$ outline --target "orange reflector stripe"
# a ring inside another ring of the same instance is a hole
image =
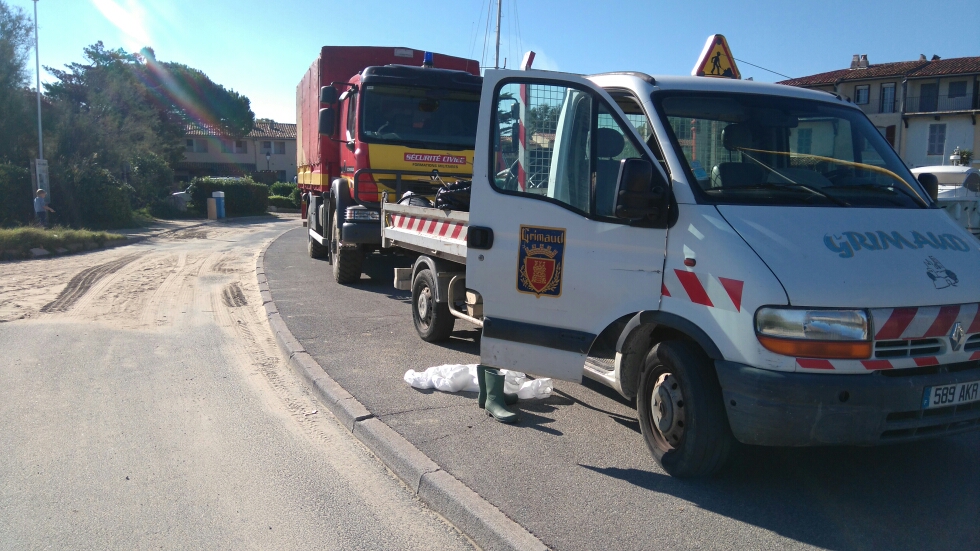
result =
[[[870,357],[872,352],[872,343],[868,341],[821,341],[786,339],[757,335],[759,342],[767,349],[775,353],[788,356],[807,358],[846,359],[865,359]]]

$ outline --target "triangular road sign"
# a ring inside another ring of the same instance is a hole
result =
[[[702,76],[707,77],[741,79],[740,73],[724,36],[719,33],[708,38],[700,57],[692,72],[692,76]]]

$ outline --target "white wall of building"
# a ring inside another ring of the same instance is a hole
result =
[[[941,165],[949,163],[948,157],[957,146],[963,149],[975,150],[975,137],[976,129],[969,115],[956,116],[944,115],[938,121],[931,117],[913,117],[909,119],[908,128],[905,132],[905,151],[904,159],[907,164],[912,167]],[[946,124],[945,155],[928,155],[929,127],[933,124]]]

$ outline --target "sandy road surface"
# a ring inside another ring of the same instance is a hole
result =
[[[0,445],[7,457],[0,465],[0,548],[110,548],[185,547],[206,548],[451,549],[471,547],[466,539],[422,505],[326,412],[317,411],[316,402],[283,362],[265,318],[254,275],[255,258],[264,245],[298,221],[265,219],[190,228],[129,246],[77,256],[0,264],[0,344],[8,366],[0,372]]]

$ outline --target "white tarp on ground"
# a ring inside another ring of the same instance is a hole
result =
[[[435,389],[445,392],[478,392],[479,388],[476,378],[476,364],[463,365],[457,364],[449,364],[429,368],[423,371],[408,370],[404,376],[404,380],[413,387],[419,389]],[[553,390],[553,381],[549,378],[529,379],[524,373],[500,369],[500,373],[505,375],[505,393],[516,393],[521,400],[547,398]]]

